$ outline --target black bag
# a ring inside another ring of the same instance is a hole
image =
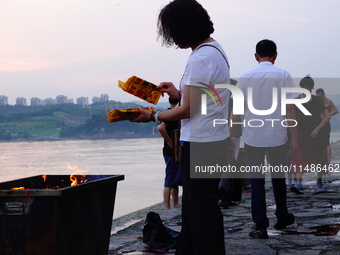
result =
[[[143,242],[153,249],[168,251],[170,249],[175,249],[179,232],[173,230],[163,225],[163,223],[158,213],[151,211],[147,215],[145,223],[143,229]]]
[[[220,199],[224,200],[233,201],[240,201],[242,197],[242,189],[243,191],[242,183],[242,179],[240,178],[236,178],[238,177],[236,174],[228,172],[224,172],[221,179],[219,183],[219,187]],[[235,166],[238,170],[239,168],[238,164],[234,156],[234,151],[228,151],[228,161],[230,165],[231,166]]]

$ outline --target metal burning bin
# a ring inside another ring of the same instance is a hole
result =
[[[41,176],[37,176],[0,183],[0,255],[97,255],[108,254],[117,182],[124,179],[124,175],[100,176],[87,176],[86,182],[71,186],[70,176],[62,175],[47,175],[45,179]],[[16,187],[24,187],[24,190],[10,190]]]

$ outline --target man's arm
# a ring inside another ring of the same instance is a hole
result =
[[[166,129],[166,125],[165,122],[163,122],[159,125],[158,126],[158,130],[160,134],[164,139],[168,145],[172,148],[172,141],[168,134]]]
[[[335,106],[332,100],[328,100],[330,101],[329,110],[330,116],[332,116],[338,114],[339,112],[338,108]]]
[[[321,112],[322,117],[322,121],[321,122],[312,132],[310,136],[313,138],[317,137],[317,136],[320,131],[330,120],[330,114],[326,108],[322,114]]]

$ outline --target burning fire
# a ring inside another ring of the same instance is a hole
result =
[[[82,170],[80,169],[76,166],[71,166],[69,163],[67,167],[70,171],[71,169],[73,172],[70,176],[71,186],[74,186],[78,184],[82,183],[86,181],[87,170]],[[25,187],[13,187],[9,189],[12,190],[24,190],[27,188]],[[61,187],[57,186],[53,187],[49,187],[47,184],[46,187],[43,189],[58,189]],[[46,183],[46,181],[47,175],[42,175],[45,185]]]
[[[15,188],[11,188],[10,190],[25,190],[25,187],[13,187]]]
[[[68,164],[68,166],[67,168],[73,171],[72,175],[70,175],[71,186],[74,186],[85,181],[86,179],[86,175],[88,171],[86,170],[82,170],[77,167],[78,166],[73,166],[73,167]]]

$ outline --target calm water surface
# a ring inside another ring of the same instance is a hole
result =
[[[125,176],[125,180],[118,182],[114,215],[115,218],[146,207],[162,201],[162,194],[165,164],[163,159],[162,152],[163,140],[160,138],[147,138],[143,139],[119,139],[97,140],[58,141],[38,142],[28,142],[0,143],[0,162],[1,166],[0,177],[0,182],[19,178],[44,174],[72,174],[73,170],[69,169],[68,166],[77,167],[82,170],[87,170],[88,174],[121,174]]]
[[[165,164],[163,160],[162,152],[163,140],[160,138],[144,138],[142,139],[119,139],[97,140],[56,141],[42,142],[24,142],[0,143],[0,162],[1,166],[0,177],[0,182],[25,177],[43,174],[72,174],[73,170],[69,169],[68,166],[77,167],[82,170],[86,170],[88,174],[121,174],[125,176],[125,180],[118,182],[114,215],[115,218],[152,205],[162,201],[162,194],[164,178],[164,172]],[[332,132],[330,141],[335,142],[340,140],[340,132]]]

